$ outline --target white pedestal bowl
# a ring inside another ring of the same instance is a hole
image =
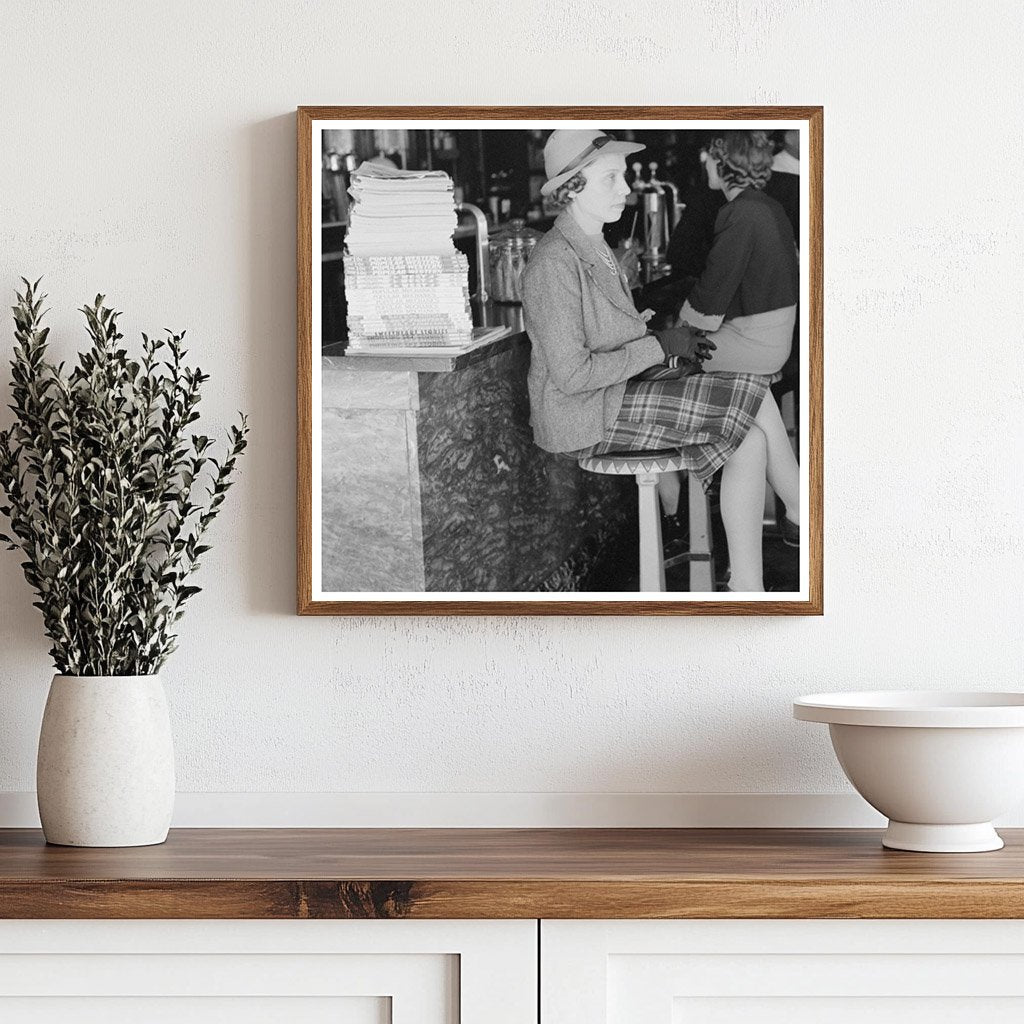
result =
[[[865,800],[890,819],[881,844],[892,849],[931,852],[979,852],[997,850],[1004,846],[991,821],[1024,800],[1024,693],[998,692],[876,691],[808,695],[794,702],[795,719],[828,724],[833,747],[846,776]]]

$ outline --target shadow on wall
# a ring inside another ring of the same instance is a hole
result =
[[[244,474],[248,477],[249,508],[233,510],[246,530],[248,609],[256,614],[295,614],[296,300],[296,198],[295,115],[290,113],[245,126],[240,151],[246,154],[238,186],[246,192],[247,231],[244,235],[248,262],[239,302],[241,309],[251,433]]]

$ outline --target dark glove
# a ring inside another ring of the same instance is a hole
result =
[[[684,360],[705,360],[717,346],[701,334],[697,333],[686,327],[676,327],[658,330],[653,332],[657,338],[666,356],[675,355]]]

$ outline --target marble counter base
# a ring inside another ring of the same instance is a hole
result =
[[[576,588],[588,559],[579,552],[623,525],[635,501],[634,481],[583,473],[574,460],[545,453],[532,443],[526,390],[529,344],[524,336],[505,350],[454,373],[368,372],[345,367],[345,358],[323,358],[322,584],[324,592],[523,592]]]

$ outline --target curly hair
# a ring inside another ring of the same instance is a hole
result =
[[[550,205],[558,209],[563,209],[568,206],[576,194],[582,191],[586,185],[587,181],[582,169],[566,181],[553,190],[549,198]]]
[[[762,190],[770,179],[774,152],[770,134],[762,130],[730,130],[714,139],[708,149],[708,158],[715,161],[721,179],[726,186],[740,188],[753,187]]]

